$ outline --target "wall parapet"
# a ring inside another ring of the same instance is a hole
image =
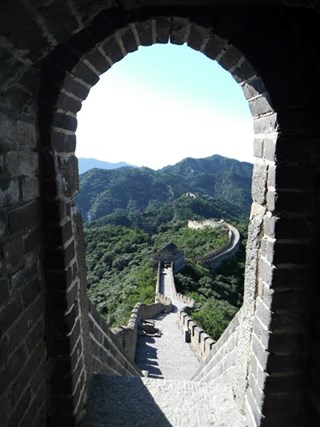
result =
[[[92,357],[93,371],[96,373],[102,373],[111,375],[134,376],[142,376],[142,372],[128,356],[112,332],[107,326],[102,317],[100,316],[95,307],[89,300],[88,303],[88,309],[91,345],[92,349]]]
[[[223,380],[226,384],[232,381],[234,374],[236,362],[236,352],[238,340],[238,335],[243,309],[241,308],[236,314],[217,342],[212,345],[210,351],[204,359],[203,363],[193,376],[191,380],[208,382],[215,381],[215,382]],[[202,340],[207,340],[204,336]]]
[[[190,343],[192,349],[196,355],[198,359],[202,362],[208,357],[211,352],[215,342],[212,337],[208,334],[200,327],[197,324],[184,310],[178,311],[178,326],[182,329],[185,336],[185,341]]]
[[[156,302],[153,304],[149,304],[137,303],[133,309],[129,320],[126,326],[122,326],[112,329],[112,333],[123,348],[131,361],[134,362],[136,350],[138,333],[138,329],[141,321],[146,319],[150,319],[156,316],[162,312],[170,312],[172,304],[171,299],[161,294],[156,294]]]

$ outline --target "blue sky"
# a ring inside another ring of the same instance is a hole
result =
[[[214,61],[186,46],[178,46],[169,44],[140,47],[138,51],[128,55],[100,77],[98,84],[92,88],[78,115],[77,146],[77,157],[91,157],[111,162],[123,161],[139,166],[146,166],[157,169],[169,164],[173,164],[187,157],[200,158],[218,154],[244,161],[253,162],[253,120],[241,89],[231,76]]]

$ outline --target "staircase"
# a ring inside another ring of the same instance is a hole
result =
[[[189,344],[184,341],[182,331],[178,328],[177,319],[177,311],[183,308],[184,304],[174,298],[172,282],[172,275],[169,269],[164,269],[161,275],[160,292],[172,299],[172,311],[168,314],[162,314],[153,319],[149,324],[155,333],[145,333],[139,336],[136,354],[136,362],[140,369],[148,372],[148,377],[130,377],[110,376],[99,374],[94,375],[91,393],[88,404],[87,415],[81,426],[86,427],[103,427],[107,426],[116,427],[204,427],[209,426],[244,427],[245,423],[236,405],[230,384],[218,385],[208,382],[191,381],[200,364]]]
[[[210,383],[204,383],[181,380],[159,379],[95,375],[88,408],[88,414],[84,425],[90,427],[103,427],[107,426],[116,427],[202,427],[210,426],[223,427],[244,427],[245,424],[236,407],[230,385],[214,386]]]

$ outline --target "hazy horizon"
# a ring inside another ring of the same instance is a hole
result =
[[[238,160],[253,163],[253,123],[248,104],[239,85],[235,82],[230,74],[204,55],[186,46],[177,46],[169,44],[149,47],[140,47],[138,51],[128,55],[100,77],[100,82],[92,88],[88,97],[78,115],[77,148],[77,157],[93,158],[114,163],[124,162],[138,166],[145,166],[156,170],[168,165],[176,163],[187,157],[198,158],[210,157],[213,153]]]

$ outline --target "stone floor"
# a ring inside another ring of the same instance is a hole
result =
[[[136,362],[140,369],[148,371],[151,378],[181,379],[186,380],[190,379],[199,367],[200,363],[191,349],[190,344],[184,341],[182,332],[179,328],[177,322],[177,311],[185,305],[173,297],[171,269],[167,268],[162,276],[163,280],[161,284],[161,292],[172,299],[173,305],[172,312],[166,315],[162,314],[153,319],[157,328],[161,331],[161,337],[143,336],[139,336],[138,341],[136,355]]]
[[[81,427],[205,427],[209,426],[220,427],[245,427],[245,423],[236,407],[230,386],[215,387],[209,383],[204,383],[188,381],[170,380],[133,377],[129,378],[112,376],[95,375],[86,419],[82,422]]]
[[[244,427],[245,424],[236,407],[230,385],[214,386],[209,383],[194,382],[190,380],[200,364],[188,343],[184,342],[182,333],[177,324],[177,311],[182,308],[183,304],[173,298],[172,279],[171,271],[167,269],[163,273],[160,292],[171,298],[173,303],[173,311],[167,315],[163,314],[153,319],[157,328],[161,330],[161,337],[144,335],[139,337],[136,358],[136,362],[142,370],[147,370],[149,374],[148,378],[94,375],[87,411],[87,415],[80,427],[204,427],[208,426],[223,427]]]

